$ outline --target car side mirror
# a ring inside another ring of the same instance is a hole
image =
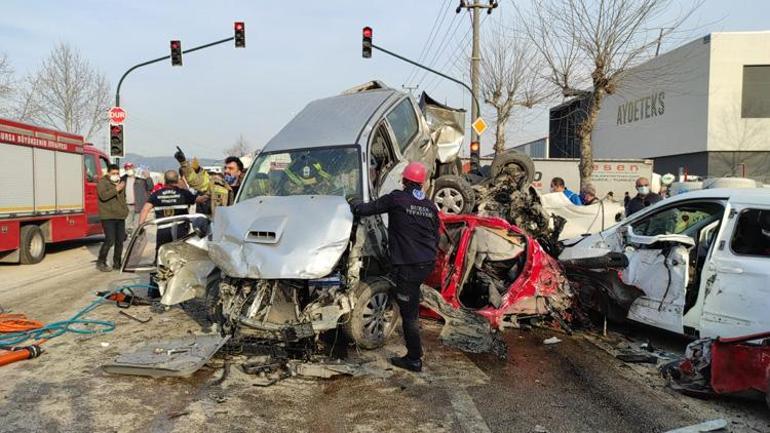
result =
[[[615,214],[615,222],[619,222],[622,221],[623,217],[622,213],[620,212],[619,212]]]

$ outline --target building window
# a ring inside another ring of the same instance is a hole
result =
[[[743,67],[742,107],[742,118],[770,118],[770,65],[749,65]]]

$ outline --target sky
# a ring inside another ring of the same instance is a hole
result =
[[[334,95],[348,88],[376,78],[393,87],[416,84],[440,101],[470,110],[469,94],[457,85],[419,72],[414,74],[414,67],[376,51],[370,60],[361,58],[361,28],[369,24],[374,30],[374,43],[419,60],[460,78],[468,68],[465,57],[470,45],[470,20],[466,13],[454,14],[458,0],[393,0],[265,1],[135,0],[130,2],[107,0],[3,0],[0,15],[0,52],[6,53],[19,76],[35,70],[57,42],[66,42],[77,48],[111,83],[113,90],[123,72],[136,63],[169,54],[169,40],[180,39],[184,49],[233,35],[233,21],[246,22],[246,49],[237,49],[229,43],[185,55],[183,67],[172,67],[169,60],[136,70],[127,77],[121,89],[121,105],[127,112],[125,131],[126,151],[147,156],[171,155],[178,144],[189,155],[217,158],[242,135],[253,148],[260,148],[312,99]],[[678,34],[663,43],[664,51],[711,32],[769,30],[770,2],[763,0],[706,0]],[[508,143],[522,143],[548,134],[547,106],[520,114],[509,126]],[[528,3],[523,0],[500,0],[500,7],[488,16],[484,13],[482,38],[513,16],[515,5]],[[494,131],[490,130],[482,137],[482,154],[491,149]],[[421,56],[435,24],[433,43],[427,56]],[[672,16],[680,11],[680,0],[673,0]],[[94,143],[106,142],[106,129]]]

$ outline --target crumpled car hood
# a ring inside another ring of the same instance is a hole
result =
[[[332,271],[347,247],[352,229],[353,216],[345,199],[340,196],[305,196],[267,197],[253,198],[229,207],[218,207],[213,223],[212,240],[209,244],[209,256],[226,275],[237,278],[270,279],[311,279],[324,277]]]

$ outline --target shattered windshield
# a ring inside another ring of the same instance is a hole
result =
[[[352,146],[336,147],[261,153],[253,163],[243,184],[239,202],[258,196],[326,195],[338,195],[346,197],[354,196],[361,197],[361,174],[357,146]]]

